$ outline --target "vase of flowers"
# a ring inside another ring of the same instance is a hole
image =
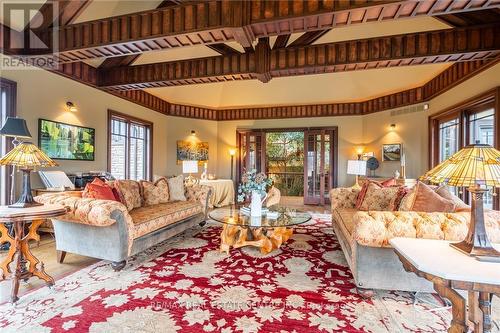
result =
[[[268,186],[272,185],[272,180],[267,177],[264,173],[257,173],[254,169],[253,171],[247,172],[242,175],[242,181],[239,185],[238,190],[238,202],[243,202],[248,199],[252,200],[251,201],[250,206],[250,216],[262,216],[262,205],[267,196],[266,190]]]

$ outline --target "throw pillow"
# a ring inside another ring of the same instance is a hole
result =
[[[379,211],[385,211],[390,210],[390,205],[392,200],[399,190],[399,187],[385,187],[381,188],[378,184],[370,183],[368,186],[365,196],[360,206],[359,210],[366,211],[370,210]]]
[[[377,182],[366,180],[363,184],[356,200],[355,208],[359,210],[360,210],[360,208],[366,195],[366,193],[370,184],[372,184],[377,187],[379,188],[383,187]]]
[[[415,196],[415,189],[413,188],[409,190],[406,195],[404,195],[400,203],[398,211],[411,211],[411,208],[413,205],[414,200]]]
[[[167,203],[169,200],[169,189],[167,180],[164,178],[160,178],[154,183],[147,181],[141,181],[142,194],[144,206],[148,206],[163,203]]]
[[[185,194],[184,179],[183,175],[178,175],[180,176],[173,177],[168,179],[168,184],[170,201],[187,201]]]
[[[141,202],[140,185],[138,182],[131,180],[117,180],[114,184],[116,189],[117,189],[120,196],[122,202],[127,208],[130,211],[135,208],[141,207]]]
[[[381,186],[384,187],[396,186],[398,185],[396,180],[395,178],[391,178],[389,179],[388,179],[380,183]]]
[[[86,185],[84,190],[82,193],[82,198],[90,198],[95,199],[106,200],[121,201],[114,193],[112,188],[102,180],[98,178],[94,178],[94,180]]]
[[[456,207],[454,208],[457,210],[467,210],[472,208],[468,205],[457,196],[449,191],[448,186],[444,185],[439,187],[434,191],[442,197],[446,199],[451,200],[455,203]]]
[[[402,187],[399,187],[397,192],[396,194],[391,201],[390,206],[390,210],[393,211],[398,211],[400,207],[401,203],[403,199],[410,191],[410,189],[404,186],[400,186]]]
[[[415,198],[411,210],[421,212],[453,212],[455,209],[455,204],[452,200],[446,199],[437,194],[432,188],[421,182],[418,182],[415,188]]]

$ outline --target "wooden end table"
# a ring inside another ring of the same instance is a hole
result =
[[[0,206],[0,244],[6,243],[10,243],[10,248],[5,259],[0,264],[1,273],[0,277],[0,281],[7,280],[12,280],[11,298],[11,302],[14,303],[18,300],[19,281],[28,279],[34,275],[46,282],[51,287],[54,283],[54,279],[44,271],[44,265],[31,252],[29,246],[29,240],[39,241],[40,237],[37,233],[37,229],[47,218],[51,218],[63,215],[68,212],[68,208],[61,205],[43,205],[29,208],[10,208],[6,206]],[[13,223],[13,236],[9,235],[6,223]],[[32,222],[26,235],[24,231],[26,222]],[[30,264],[27,268],[22,265],[23,260]],[[13,272],[11,269],[11,264],[13,264]]]
[[[462,253],[451,247],[447,241],[424,239],[402,238],[393,238],[390,242],[403,265],[406,271],[411,272],[432,282],[437,293],[451,302],[453,318],[448,333],[468,333],[468,323],[472,326],[475,333],[483,332],[487,333],[491,332],[491,301],[493,294],[500,294],[500,263],[482,262]],[[463,290],[468,291],[468,310],[466,300],[455,290]]]

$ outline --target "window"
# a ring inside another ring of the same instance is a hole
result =
[[[16,83],[12,81],[0,78],[0,129],[3,125],[7,117],[11,116],[12,117],[16,115]],[[10,203],[10,183],[11,167],[2,166],[0,169],[0,205],[5,205]],[[12,138],[0,137],[0,157],[3,156],[13,148],[11,142]]]
[[[495,105],[498,105],[498,100],[500,93],[500,89],[498,88],[492,91],[444,111],[430,117],[430,167],[433,167],[445,160],[466,145],[477,143],[488,144],[498,149],[500,140],[498,138],[497,127],[496,125],[498,121],[495,116]],[[491,209],[499,209],[498,197],[494,197],[490,191],[484,197],[484,207]],[[450,187],[453,192],[461,195],[466,202],[471,200],[467,197],[469,192]]]
[[[135,118],[112,111],[109,111],[108,118],[109,123],[108,142],[108,170],[116,179],[131,179],[136,180],[147,179],[151,179],[152,169],[152,156],[151,152],[152,146],[152,134],[153,124],[147,121]]]

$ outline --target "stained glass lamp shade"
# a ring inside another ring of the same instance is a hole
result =
[[[479,260],[492,261],[500,261],[500,253],[493,248],[486,233],[484,224],[483,201],[483,194],[489,190],[484,187],[496,187],[500,186],[500,151],[486,144],[474,144],[465,147],[440,164],[423,175],[420,179],[429,181],[433,183],[443,183],[452,186],[467,187],[472,196],[471,213],[471,219],[468,234],[463,242],[451,244],[454,247],[470,255],[476,256]]]
[[[23,174],[23,186],[22,193],[18,201],[9,207],[18,208],[37,206],[42,204],[35,202],[31,193],[30,176],[30,172],[36,167],[48,167],[57,166],[57,164],[53,161],[35,145],[29,142],[21,143],[0,159],[0,165],[10,165],[19,167]]]

